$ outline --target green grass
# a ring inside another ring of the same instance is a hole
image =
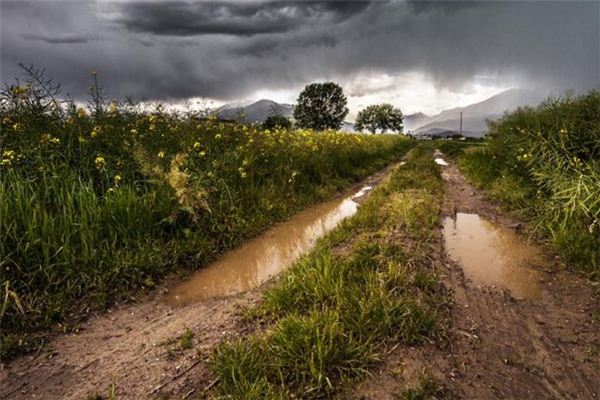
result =
[[[154,287],[165,274],[185,268],[202,267],[221,254],[306,206],[327,198],[337,191],[399,159],[413,145],[409,140],[389,135],[350,135],[337,132],[296,131],[280,129],[269,131],[259,127],[225,123],[199,115],[166,113],[160,107],[144,113],[127,105],[114,103],[87,111],[65,101],[58,107],[34,81],[33,87],[12,87],[0,93],[0,267],[2,271],[0,286],[2,337],[1,358],[38,345],[33,334],[77,315],[85,314],[88,307],[102,309],[115,300],[129,298],[141,289]]]
[[[251,315],[259,316],[267,327],[245,337],[223,342],[215,351],[211,363],[213,371],[219,379],[218,394],[240,399],[267,398],[319,398],[332,395],[345,381],[362,377],[378,362],[391,342],[414,344],[439,337],[444,330],[444,294],[429,258],[434,246],[434,233],[438,228],[441,197],[443,185],[438,168],[433,161],[431,147],[423,145],[413,150],[407,163],[394,171],[387,182],[374,190],[355,216],[345,221],[330,234],[320,241],[316,249],[279,277],[275,284],[265,292],[263,301]],[[345,252],[335,251],[343,243]]]
[[[540,237],[547,238],[550,244],[566,263],[588,274],[592,279],[600,279],[600,124],[600,92],[593,91],[585,95],[547,100],[535,108],[523,108],[508,114],[496,122],[490,123],[489,134],[483,146],[466,149],[458,155],[460,168],[476,185],[486,190],[492,197],[530,222],[533,232]]]

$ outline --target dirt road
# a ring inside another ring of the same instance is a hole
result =
[[[444,396],[468,399],[591,399],[600,397],[600,324],[591,316],[600,306],[598,298],[593,295],[591,284],[577,275],[560,269],[556,260],[549,257],[538,280],[539,296],[533,299],[517,299],[507,289],[475,284],[445,252],[441,228],[437,235],[439,242],[438,273],[453,295],[451,326],[444,343],[413,347],[399,346],[392,351],[372,377],[342,393],[340,398],[392,400],[404,385],[410,385],[423,370],[431,373],[442,386]],[[55,336],[39,353],[24,356],[3,367],[0,399],[82,399],[93,393],[106,394],[113,383],[119,399],[174,398],[198,398],[213,381],[205,360],[222,337],[242,334],[246,328],[239,315],[240,308],[260,301],[260,289],[225,298],[203,300],[176,307],[169,306],[161,288],[139,303],[114,307],[110,312],[90,318],[77,334]],[[457,213],[475,213],[488,220],[508,227],[517,221],[500,212],[465,181],[455,166],[443,166],[447,188],[442,217],[455,217]],[[178,339],[188,328],[194,335],[189,346],[183,346]],[[166,282],[162,288],[171,287],[172,282]],[[381,174],[371,184],[385,176]]]
[[[399,347],[386,360],[383,366],[357,388],[352,389],[352,396],[343,394],[341,398],[372,399],[394,399],[394,393],[399,393],[404,385],[412,385],[425,370],[442,386],[438,398],[487,399],[592,399],[600,397],[600,322],[596,320],[600,302],[590,283],[573,273],[561,270],[556,259],[549,257],[545,251],[547,263],[539,272],[541,276],[536,284],[540,293],[533,299],[518,299],[504,288],[479,285],[466,276],[462,268],[443,251],[443,236],[441,231],[437,236],[440,243],[438,270],[443,282],[453,293],[451,325],[446,342],[413,348]],[[483,197],[479,191],[467,183],[456,167],[451,164],[443,167],[443,176],[447,184],[442,217],[455,217],[457,213],[473,213],[503,226],[518,226],[518,221],[501,212]]]
[[[160,288],[137,303],[117,306],[105,313],[90,318],[76,334],[65,334],[52,337],[39,353],[21,357],[4,366],[1,371],[0,399],[84,399],[91,394],[108,395],[110,386],[114,385],[118,399],[179,398],[187,397],[198,398],[212,382],[207,363],[212,350],[222,339],[244,333],[245,327],[240,316],[240,310],[260,300],[261,287],[240,294],[219,298],[212,298],[173,305],[169,289],[176,289],[181,280],[173,277],[162,284]],[[337,196],[340,202],[352,194],[352,202],[359,204],[368,197],[369,191],[364,189],[376,186],[390,173],[391,165]],[[188,330],[193,333],[191,344],[182,347],[179,338]],[[267,236],[272,232],[281,232],[280,226],[276,225],[262,236]],[[300,214],[312,211],[308,209]]]

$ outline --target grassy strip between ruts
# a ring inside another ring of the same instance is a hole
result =
[[[215,350],[211,363],[213,371],[219,379],[217,394],[239,399],[278,398],[318,398],[332,395],[344,381],[364,376],[392,342],[411,344],[440,337],[444,332],[447,298],[434,270],[433,258],[443,187],[438,167],[433,163],[431,146],[422,144],[411,152],[405,164],[394,170],[387,181],[373,191],[355,216],[345,221],[319,243],[316,249],[283,274],[265,294],[263,303],[249,313],[267,327],[245,337],[224,342]]]

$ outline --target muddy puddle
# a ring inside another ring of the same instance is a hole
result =
[[[447,250],[451,258],[463,268],[465,275],[478,285],[502,287],[509,290],[514,297],[532,299],[540,297],[539,281],[545,276],[542,272],[531,267],[544,265],[544,259],[537,248],[524,242],[514,231],[506,227],[496,225],[481,218],[476,214],[457,213],[455,218],[445,217],[444,222],[444,236]]]
[[[334,228],[343,220],[357,213],[359,199],[367,194],[374,187],[366,186],[349,197],[323,203],[298,213],[287,221],[276,226],[270,230],[229,253],[214,263],[202,269],[190,278],[171,289],[167,302],[173,305],[179,305],[208,298],[230,295],[246,291],[258,286],[276,275],[314,247],[318,239]]]

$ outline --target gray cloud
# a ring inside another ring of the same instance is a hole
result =
[[[97,40],[97,38],[90,36],[84,36],[76,34],[65,34],[58,36],[47,36],[37,35],[29,33],[25,33],[20,36],[26,40],[41,41],[52,44],[65,44],[84,43],[88,43],[93,40]]]
[[[89,70],[97,70],[108,95],[170,100],[197,96],[224,99],[242,99],[257,91],[295,88],[318,79],[346,81],[359,74],[378,72],[394,75],[406,72],[422,72],[440,87],[461,91],[479,75],[493,76],[497,84],[509,82],[555,90],[569,89],[582,90],[598,86],[600,70],[600,2],[406,2],[398,0],[369,2],[315,1],[273,2],[192,1],[102,2],[50,2],[0,1],[1,79],[8,80],[19,74],[17,62],[45,67],[75,97],[84,96],[89,82]]]
[[[235,2],[225,1],[192,3],[180,1],[171,2],[137,2],[123,5],[120,21],[126,29],[136,32],[173,36],[188,36],[212,34],[247,36],[287,32],[295,30],[303,24],[312,23],[330,24],[342,21],[361,11],[368,6],[368,2],[359,1],[345,2],[338,1],[310,2],[303,1]]]

